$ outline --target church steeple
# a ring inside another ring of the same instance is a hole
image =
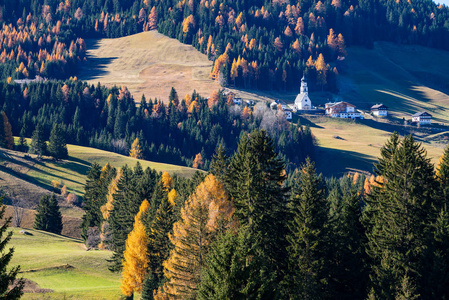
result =
[[[307,95],[308,91],[307,81],[306,79],[304,74],[301,80],[301,84],[300,93],[306,93]]]

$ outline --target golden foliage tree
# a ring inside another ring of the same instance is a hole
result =
[[[169,257],[164,263],[164,273],[168,281],[165,283],[164,287],[157,292],[155,299],[194,299],[197,292],[201,270],[205,264],[205,257],[208,251],[210,244],[219,232],[228,226],[234,212],[234,208],[229,200],[222,184],[216,179],[214,175],[209,174],[190,197],[181,210],[181,218],[173,225],[173,234],[169,235],[170,240],[174,247],[171,251]]]
[[[195,159],[194,159],[192,167],[197,169],[202,167],[204,164],[203,162],[201,153],[198,153],[195,157]]]
[[[175,189],[172,189],[168,194],[168,201],[173,208],[175,206],[177,201],[179,197],[179,196]]]
[[[130,153],[129,151],[129,156],[133,158],[140,159],[142,159],[143,155],[142,154],[142,150],[140,145],[139,140],[140,139],[136,138],[133,143],[132,142]]]
[[[323,88],[325,84],[326,86],[327,81],[326,76],[327,78],[327,66],[324,59],[324,56],[320,53],[315,63],[315,66],[317,73],[318,84]]]
[[[161,179],[163,187],[166,192],[168,192],[172,186],[173,182],[173,180],[167,171],[163,172]]]
[[[129,297],[135,292],[140,292],[142,289],[144,279],[148,271],[149,260],[147,254],[148,241],[145,230],[145,227],[141,220],[142,214],[146,213],[149,210],[150,206],[147,200],[144,200],[141,205],[139,211],[135,217],[133,229],[129,234],[126,243],[126,248],[124,252],[123,269],[121,283],[121,289],[124,294]]]

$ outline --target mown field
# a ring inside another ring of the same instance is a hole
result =
[[[112,273],[107,269],[107,259],[111,256],[111,252],[103,250],[93,250],[87,251],[84,245],[80,240],[61,236],[37,230],[26,229],[31,235],[20,234],[18,228],[12,228],[13,236],[8,246],[12,246],[16,249],[10,265],[21,265],[21,271],[20,276],[37,283],[39,287],[27,285],[25,289],[26,293],[22,299],[118,299],[121,294],[119,287],[120,283],[120,275]],[[51,289],[45,293],[41,289]]]
[[[107,86],[127,86],[136,101],[140,101],[142,93],[147,98],[167,100],[172,86],[176,89],[181,99],[188,93],[190,94],[195,90],[206,97],[214,90],[221,88],[218,83],[210,79],[209,75],[212,67],[212,62],[208,60],[207,56],[201,53],[191,46],[183,44],[176,40],[165,36],[155,31],[149,31],[121,38],[113,39],[87,40],[88,60],[82,67],[78,79],[94,84],[100,82]]]
[[[422,143],[433,163],[437,163],[447,143],[447,139],[437,139],[441,134],[429,134],[425,132],[419,131],[415,128],[410,126],[406,127],[394,126],[369,120],[355,122],[347,120],[332,119],[325,117],[314,117],[303,121],[303,123],[309,123],[312,127],[312,132],[316,137],[318,145],[316,155],[317,166],[318,170],[327,176],[340,176],[347,172],[373,172],[373,167],[380,155],[380,149],[385,143],[391,134],[395,131],[402,135],[413,133],[416,140]]]

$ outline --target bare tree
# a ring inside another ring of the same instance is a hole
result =
[[[21,227],[21,225],[24,215],[25,210],[22,206],[21,208],[22,202],[22,200],[21,199],[13,198],[11,202],[12,205],[14,210],[13,221],[13,225],[16,227]]]

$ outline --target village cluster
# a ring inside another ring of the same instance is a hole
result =
[[[287,120],[291,120],[293,118],[293,114],[302,114],[325,115],[333,118],[352,119],[352,120],[365,118],[365,112],[358,109],[354,105],[344,101],[338,101],[326,103],[324,109],[313,106],[308,94],[308,87],[306,79],[304,75],[301,81],[301,85],[300,92],[297,96],[293,104],[288,104],[281,100],[273,101],[270,105],[271,109],[276,110],[280,106],[284,112]],[[432,116],[429,113],[422,111],[411,115],[411,122],[418,125],[430,125]],[[383,104],[376,104],[370,107],[370,111],[373,116],[380,117],[387,117],[388,113],[388,107]],[[234,98],[234,104],[238,105],[242,104],[242,98]],[[250,100],[246,100],[246,105],[253,105],[254,101]],[[228,90],[227,93],[231,93]]]

